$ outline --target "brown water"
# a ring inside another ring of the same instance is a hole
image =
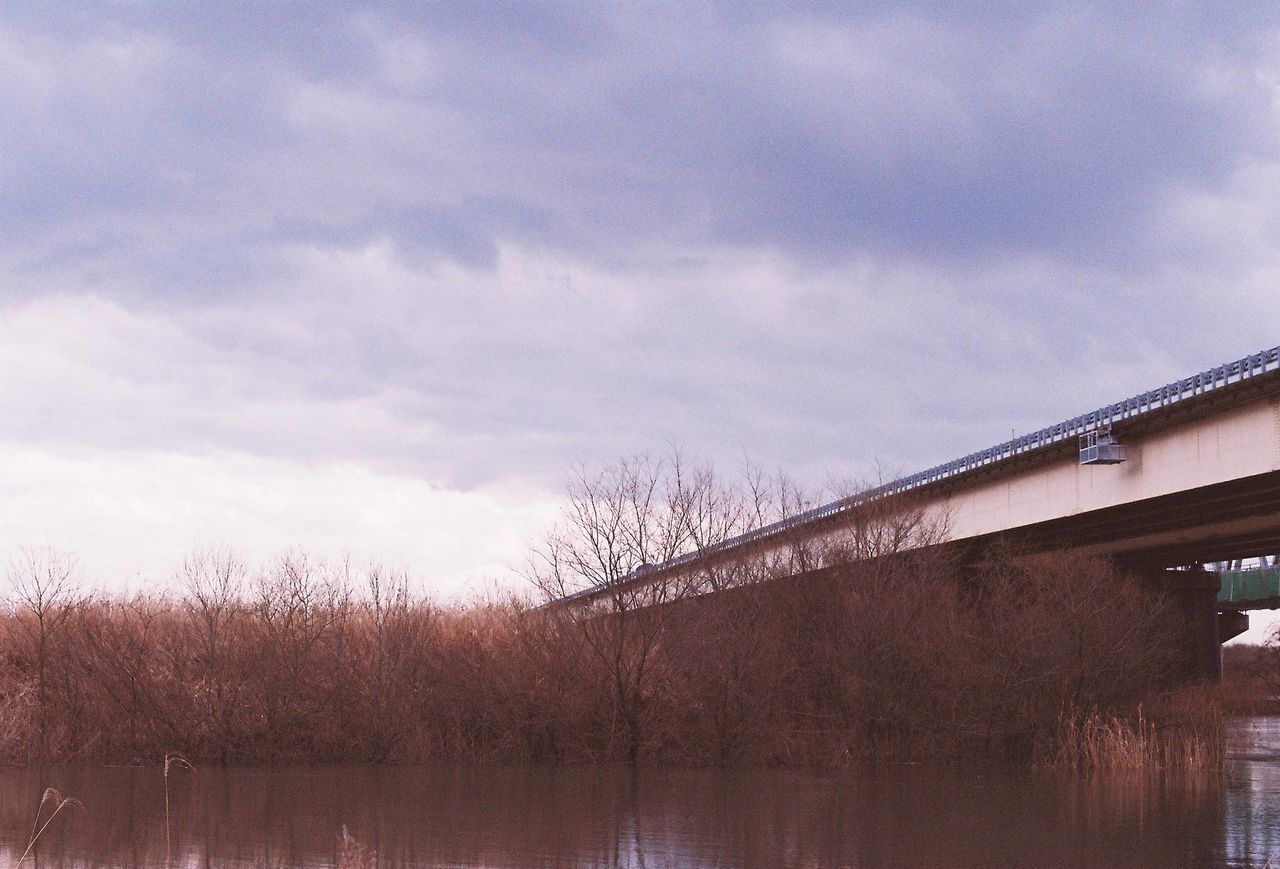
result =
[[[174,773],[170,792],[174,866],[334,866],[344,825],[385,866],[516,867],[614,867],[1195,866],[1280,864],[1280,718],[1238,721],[1227,767],[1222,775],[1167,776],[1115,775],[1086,777],[1015,771],[959,772],[898,765],[860,773],[820,774],[804,771],[629,770],[614,768],[442,768],[352,767],[219,770]],[[164,866],[166,845],[163,781],[157,769],[123,768],[0,769],[0,867],[12,865],[26,844],[40,793],[49,785],[84,802],[84,812],[69,810],[47,829],[35,866]]]

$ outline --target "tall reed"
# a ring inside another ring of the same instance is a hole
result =
[[[33,830],[26,848],[14,866],[20,866],[26,858],[34,849],[38,841],[54,819],[64,808],[73,807],[84,810],[83,805],[74,798],[62,796],[56,789],[49,787],[43,793],[33,824]],[[53,804],[53,810],[43,824],[39,824],[40,818],[46,804]]]
[[[1153,721],[1141,705],[1129,715],[1092,710],[1086,713],[1077,711],[1064,716],[1047,749],[1042,751],[1039,763],[1050,768],[1089,770],[1217,770],[1223,758],[1223,730],[1221,716],[1213,697],[1206,692],[1196,691],[1191,695],[1202,703],[1198,706],[1186,701],[1164,704],[1179,707],[1176,715],[1165,714]]]
[[[183,755],[177,752],[166,752],[163,759],[163,770],[165,814],[166,862],[166,866],[170,865],[172,860],[170,802],[170,791],[169,784],[171,767],[184,768],[194,773],[195,768]]]

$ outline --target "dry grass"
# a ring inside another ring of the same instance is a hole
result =
[[[1075,712],[1064,717],[1047,750],[1041,752],[1040,764],[1050,768],[1084,770],[1215,770],[1220,768],[1223,757],[1223,720],[1220,706],[1212,688],[1197,687],[1172,694],[1158,702],[1152,716],[1141,705],[1133,713],[1125,715],[1094,710],[1087,713]]]
[[[64,809],[69,807],[78,808],[83,811],[84,807],[77,799],[69,797],[64,797],[55,789],[51,787],[45,789],[37,809],[28,845],[14,866],[20,866],[32,852],[38,841],[53,821]],[[52,805],[52,811],[42,824],[40,820],[46,805]]]
[[[169,782],[171,768],[185,769],[194,772],[195,768],[182,754],[175,752],[168,752],[164,755],[163,762],[165,817],[166,866],[170,865],[172,861],[171,830],[170,801],[170,793]]]
[[[1045,759],[1045,765],[1054,768],[1085,769],[1122,769],[1159,768],[1162,757],[1155,728],[1140,712],[1134,720],[1096,712],[1083,715],[1075,714],[1065,719],[1057,737],[1057,744],[1055,752]]]

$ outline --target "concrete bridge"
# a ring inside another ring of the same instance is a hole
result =
[[[1234,596],[1220,602],[1218,574],[1202,568],[1206,564],[1280,553],[1280,347],[1273,347],[856,495],[816,508],[635,573],[624,582],[648,584],[664,576],[840,533],[875,504],[906,503],[947,527],[948,543],[976,553],[1003,540],[1029,552],[1067,550],[1112,558],[1122,565],[1184,591],[1188,618],[1196,623],[1194,642],[1200,651],[1198,669],[1209,675],[1218,671],[1218,642],[1248,626],[1245,609],[1280,606],[1280,588],[1255,598]],[[563,602],[589,602],[612,591],[594,587],[565,598]]]

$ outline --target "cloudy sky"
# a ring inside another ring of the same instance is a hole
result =
[[[730,469],[745,457],[812,482],[920,469],[1280,341],[1280,15],[1268,4],[997,4],[969,14],[954,4],[246,3],[118,3],[6,3],[0,14],[0,551],[42,545],[78,553],[84,570],[110,583],[159,584],[187,550],[226,543],[257,559],[290,546],[396,562],[443,594],[501,575],[551,515],[566,470],[675,442]]]

